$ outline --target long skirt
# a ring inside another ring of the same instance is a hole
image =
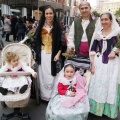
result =
[[[51,73],[51,54],[47,54],[46,55],[45,50],[41,50],[41,65],[38,66],[39,79],[40,91],[40,95],[42,100],[48,101],[50,100],[53,89],[56,79],[55,78],[57,77],[52,76]]]
[[[94,75],[91,76],[89,90],[88,94],[89,98],[90,106],[90,112],[98,116],[102,116],[103,114],[111,118],[116,118],[119,110],[120,96],[119,92],[120,90],[120,85],[118,83],[118,78],[119,72],[118,74],[119,68],[119,58],[117,55],[115,59],[109,60],[110,61],[106,64],[102,63],[102,56],[100,55],[99,57],[95,56],[94,63],[95,67],[95,71]]]
[[[46,110],[46,120],[87,120],[89,111],[89,104],[88,97],[86,96],[83,102],[79,102],[74,105],[74,106],[67,108],[62,107],[61,104],[62,101],[69,99],[70,98],[64,95],[55,94],[54,96],[53,94],[53,96],[49,102],[49,103]]]

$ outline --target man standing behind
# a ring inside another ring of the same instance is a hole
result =
[[[67,62],[74,64],[76,67],[80,68],[89,69],[90,67],[89,53],[89,49],[92,37],[95,27],[95,20],[92,19],[91,14],[91,7],[89,2],[85,1],[84,1],[80,3],[79,7],[81,15],[81,18],[76,19],[72,24],[68,37],[68,45],[67,43],[68,51],[70,52],[74,52],[76,56],[76,58],[72,58],[67,60]]]

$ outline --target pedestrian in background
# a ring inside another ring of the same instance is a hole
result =
[[[4,27],[3,23],[0,17],[0,50],[2,50],[4,46],[4,44],[2,40],[3,29]]]
[[[13,15],[12,19],[11,20],[11,32],[13,36],[13,40],[15,41],[16,39],[16,35],[17,33],[15,29],[16,24],[18,21],[17,17],[15,16],[17,15]]]
[[[26,32],[27,29],[25,23],[24,24],[23,20],[21,16],[18,20],[17,25],[16,23],[15,29],[17,33],[18,37],[18,41],[20,41],[24,39]]]
[[[35,43],[36,45],[36,60],[39,66],[38,68],[40,84],[40,91],[41,99],[48,101],[50,100],[53,89],[53,87],[56,81],[55,80],[57,73],[56,62],[60,59],[61,53],[63,49],[61,37],[62,37],[62,33],[60,25],[58,21],[57,20],[54,8],[53,8],[50,6],[45,6],[43,13],[43,14],[40,19],[38,28],[37,29],[35,36],[36,35]]]
[[[11,42],[9,39],[9,38],[11,31],[11,20],[10,20],[8,15],[4,15],[4,31],[6,34],[6,40],[7,42]]]

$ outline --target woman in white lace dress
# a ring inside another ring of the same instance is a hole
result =
[[[114,17],[111,13],[105,13],[101,15],[97,25],[97,27],[93,36],[93,39],[91,45],[90,54],[92,66],[91,70],[92,74],[90,81],[89,92],[88,91],[90,106],[90,112],[98,116],[102,116],[103,114],[111,118],[116,118],[119,110],[120,97],[119,93],[120,89],[119,78],[118,79],[119,72],[119,68],[120,68],[119,64],[120,64],[119,56],[120,42],[120,38],[119,34],[120,32],[120,28],[116,21]]]

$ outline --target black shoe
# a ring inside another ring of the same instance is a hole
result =
[[[22,86],[19,92],[20,93],[22,94],[23,93],[27,90],[28,86],[29,85],[25,85],[23,86]]]
[[[0,87],[0,92],[2,95],[6,95],[8,91],[6,88]]]
[[[11,42],[9,39],[7,42]]]
[[[10,40],[6,40],[4,41],[11,42]]]

